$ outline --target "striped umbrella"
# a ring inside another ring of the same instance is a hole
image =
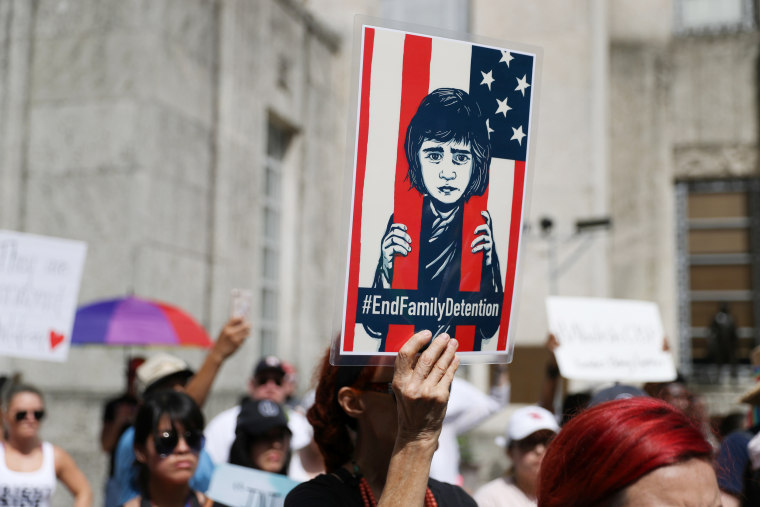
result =
[[[95,302],[81,307],[77,310],[71,340],[71,344],[94,344],[139,346],[143,345],[166,346],[189,346],[209,348],[213,343],[206,332],[192,316],[180,309],[167,303],[130,296],[121,298]]]

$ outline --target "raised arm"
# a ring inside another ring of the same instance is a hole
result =
[[[393,386],[397,402],[398,420],[398,432],[384,488],[377,507],[404,505],[423,505],[427,486],[431,460],[437,444],[446,410],[452,380],[460,361],[454,354],[459,343],[445,334],[439,335],[419,357],[416,356],[429,341],[432,335],[429,331],[423,331],[414,335],[401,349],[396,359]]]
[[[70,455],[65,451],[57,446],[54,446],[54,455],[56,476],[67,488],[71,493],[74,498],[74,507],[90,507],[92,504],[92,491],[89,482]]]
[[[250,324],[245,318],[233,317],[223,327],[214,345],[209,351],[202,365],[186,386],[185,391],[202,407],[216,377],[224,361],[238,350],[250,333]]]

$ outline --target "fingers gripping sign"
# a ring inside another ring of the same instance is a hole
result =
[[[407,256],[411,249],[412,238],[406,233],[407,227],[403,224],[393,223],[383,238],[381,246],[381,264],[383,283],[386,287],[390,287],[392,277],[394,256],[397,255]]]
[[[490,214],[488,211],[481,211],[481,214],[486,223],[475,228],[474,232],[476,236],[471,245],[472,253],[476,253],[482,251],[485,258],[485,265],[490,266],[493,261],[492,257],[493,247],[493,233],[492,222]]]
[[[459,359],[455,354],[458,344],[457,340],[451,338],[446,334],[441,334],[432,341],[425,351],[417,355],[433,336],[429,331],[421,331],[411,337],[400,350],[396,359],[393,386],[397,401],[398,421],[399,429],[397,442],[422,441],[438,440],[449,397],[450,387],[459,364]]]

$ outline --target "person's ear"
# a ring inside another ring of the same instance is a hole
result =
[[[144,446],[135,446],[134,449],[134,453],[137,461],[143,464],[147,464],[147,456],[146,451]]]
[[[338,403],[347,415],[353,418],[358,418],[363,413],[365,408],[361,395],[361,391],[352,387],[347,387],[343,386],[338,392],[337,399]]]

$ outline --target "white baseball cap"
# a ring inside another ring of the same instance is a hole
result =
[[[160,381],[174,375],[181,376],[187,378],[192,376],[193,372],[185,361],[175,356],[165,353],[157,353],[146,360],[136,371],[138,392],[142,395],[148,390]]]
[[[559,426],[553,414],[546,409],[536,406],[527,406],[516,410],[511,417],[508,424],[505,437],[497,439],[497,443],[502,446],[506,446],[513,441],[519,441],[540,430],[550,430],[556,433],[559,431]]]

